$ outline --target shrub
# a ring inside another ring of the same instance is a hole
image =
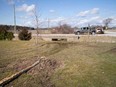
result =
[[[4,34],[2,33],[0,33],[0,40],[5,40]]]
[[[0,29],[0,40],[6,40],[7,30],[5,29]]]
[[[11,40],[15,37],[14,36],[12,32],[7,32],[7,35],[6,36],[7,40]]]
[[[0,40],[11,40],[15,37],[14,36],[12,32],[8,32],[5,28],[1,28],[0,31]]]
[[[74,32],[73,28],[71,28],[71,26],[67,24],[64,24],[57,27],[54,27],[54,30],[53,28],[52,33],[56,33],[55,34],[57,33],[64,34],[70,34]]]
[[[23,30],[19,33],[18,38],[21,40],[29,40],[33,37],[31,37],[31,33],[29,33],[27,29],[21,29]]]

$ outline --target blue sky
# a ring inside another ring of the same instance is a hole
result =
[[[35,27],[36,26],[35,19],[33,13],[36,7],[37,16],[38,14],[39,23],[41,27],[47,27],[48,21],[48,19],[51,27],[54,26],[58,25],[59,23],[63,24],[66,23],[71,25],[72,26],[79,26],[77,27],[83,26],[87,26],[88,24],[95,25],[103,25],[102,21],[107,18],[112,18],[113,20],[111,24],[109,25],[114,26],[116,26],[116,5],[116,0],[0,0],[0,24],[5,24],[12,25],[14,24],[13,17],[13,5],[15,2],[16,8],[16,19],[17,25],[27,26],[31,26]]]

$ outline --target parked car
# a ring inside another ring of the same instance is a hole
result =
[[[96,32],[96,29],[93,27],[81,27],[83,28],[75,29],[74,32],[77,36],[78,35],[86,33],[93,34],[97,33]]]
[[[75,29],[74,32],[76,35],[85,34],[85,33],[94,35],[95,34],[104,34],[103,28],[101,27],[81,27],[83,28]]]
[[[102,27],[97,27],[96,29],[96,33],[99,34],[104,34],[104,31]]]

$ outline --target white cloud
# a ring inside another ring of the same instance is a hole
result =
[[[97,20],[101,17],[97,16],[96,16],[89,19],[92,21],[93,20]]]
[[[109,26],[116,26],[116,16],[111,16],[113,17],[108,17],[113,19]]]
[[[52,13],[56,11],[52,9],[48,11]]]
[[[103,19],[101,17],[97,16],[89,18],[84,19],[86,18],[79,20],[77,24],[80,25],[85,25],[89,24],[93,25],[100,24],[102,25],[102,21]]]
[[[89,14],[89,9],[88,11],[84,11],[79,13],[77,16],[85,16]]]
[[[31,12],[35,10],[35,5],[34,4],[30,5],[24,4],[23,5],[18,7],[17,10],[18,11]]]
[[[26,21],[24,24],[24,25],[29,26],[33,25],[32,24],[32,22],[30,21]]]
[[[96,24],[102,25],[103,18],[102,18],[99,16],[93,16],[95,17],[81,18],[72,17],[70,18],[58,17],[53,19],[49,19],[50,27],[55,26],[57,26],[59,23],[64,24],[65,24],[65,23],[70,25],[73,26],[79,26],[77,27],[83,26],[81,27],[86,26],[89,24],[92,25],[98,25]],[[23,17],[22,16],[19,18],[22,18],[21,21],[23,19],[24,20],[23,23],[24,25],[31,26],[35,27],[36,25],[35,21],[33,19],[29,19],[31,18],[26,16],[25,18],[25,16]],[[39,22],[40,26],[47,27],[48,25],[48,19],[39,19]]]
[[[91,10],[91,14],[98,14],[99,12],[99,8],[94,8]]]
[[[88,15],[97,14],[99,13],[99,8],[94,8],[90,10],[83,11],[77,14],[77,16],[83,17]]]
[[[20,19],[28,19],[28,16],[19,16]]]
[[[62,17],[57,17],[59,18],[51,19],[49,20],[52,22],[57,22],[64,21],[66,19]]]
[[[79,25],[84,24],[89,22],[89,20],[85,19],[83,19],[79,21],[78,24]]]
[[[97,16],[93,16],[95,17],[81,18],[72,17],[70,18],[58,17],[54,19],[49,19],[50,26],[52,26],[56,25],[57,27],[58,23],[62,22],[61,23],[61,24],[65,24],[65,23],[70,25],[73,26],[77,26],[75,25],[82,26],[87,26],[88,24],[92,24],[90,25],[95,24],[93,25],[98,24],[102,24],[102,20],[101,17]],[[48,19],[46,20],[42,19],[44,20],[42,20],[45,25],[49,24],[48,23]]]
[[[108,17],[114,20],[116,20],[116,16],[110,16],[112,17]]]

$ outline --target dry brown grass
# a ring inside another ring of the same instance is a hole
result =
[[[93,42],[84,41],[88,39],[86,39],[83,37],[79,40],[83,39],[82,41],[78,42],[48,42],[42,41],[37,45],[35,44],[35,40],[32,40],[28,42],[26,41],[1,41],[0,44],[0,79],[10,75],[36,61],[37,59],[36,55],[37,56],[41,57],[42,56],[46,56],[51,59],[59,61],[62,64],[60,68],[56,71],[50,75],[50,82],[54,84],[57,87],[94,87],[115,87],[115,76],[116,72],[115,68],[116,68],[115,62],[116,60],[116,56],[115,52],[116,44],[104,42],[105,43]],[[21,87],[41,87],[40,83],[41,75],[39,75],[39,71],[37,68],[39,67],[35,67],[32,71],[23,75],[8,86]],[[106,38],[102,38],[102,39],[99,37],[100,40],[104,39],[108,40]],[[111,38],[109,39],[115,40],[116,38]],[[91,38],[92,37],[88,38],[91,39]]]

